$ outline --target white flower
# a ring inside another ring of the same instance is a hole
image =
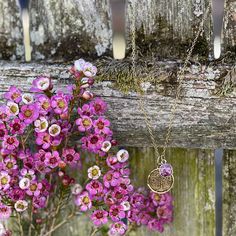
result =
[[[48,122],[46,118],[45,117],[41,117],[34,122],[35,130],[37,133],[41,132],[45,132],[47,130],[48,126]]]
[[[130,210],[131,207],[129,202],[127,201],[123,201],[121,204],[122,207],[123,205],[123,210],[126,211]]]
[[[9,110],[11,114],[16,116],[17,115],[19,114],[19,108],[18,104],[10,101],[7,103],[7,105],[9,108]]]
[[[53,137],[55,137],[59,135],[61,131],[61,127],[59,125],[55,124],[54,124],[50,126],[49,129],[49,134]]]
[[[47,77],[41,76],[43,77],[38,77],[36,81],[36,87],[40,90],[44,91],[49,89],[50,85],[50,79]]]
[[[111,146],[111,142],[107,141],[103,142],[101,150],[105,152],[108,152],[110,149],[112,145]]]
[[[99,167],[95,165],[94,166],[89,168],[88,171],[88,177],[91,179],[98,179],[101,175],[101,171]]]
[[[22,100],[24,104],[29,104],[33,103],[34,99],[32,95],[30,94],[23,94],[22,96]]]
[[[78,59],[80,60],[76,60],[74,63],[74,66],[77,71],[83,71],[83,68],[86,62],[82,59]]]
[[[15,208],[17,212],[21,212],[25,211],[28,207],[28,202],[24,200],[18,200],[14,205]]]
[[[73,184],[71,191],[73,195],[77,195],[81,193],[83,189],[81,185],[79,184],[75,184],[74,186]]]
[[[97,68],[90,63],[88,62],[86,62],[83,66],[83,71],[84,75],[88,77],[92,77],[96,75],[97,71]]]
[[[19,187],[23,190],[27,189],[28,187],[29,189],[30,183],[30,179],[28,178],[22,178],[19,182]]]
[[[123,149],[122,149],[118,151],[116,156],[117,156],[118,161],[122,163],[128,160],[129,156],[129,154],[127,150]]]

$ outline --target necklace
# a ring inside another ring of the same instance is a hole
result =
[[[210,4],[206,10],[196,35],[189,50],[186,58],[184,62],[183,66],[177,75],[177,77],[179,84],[176,91],[176,95],[175,100],[171,109],[170,117],[163,149],[162,153],[159,152],[157,143],[155,139],[153,127],[145,107],[143,98],[142,93],[138,93],[140,97],[138,98],[140,108],[144,116],[144,118],[155,153],[156,161],[156,166],[150,173],[147,180],[147,184],[151,191],[159,194],[163,194],[170,191],[174,184],[174,180],[173,169],[171,165],[167,161],[165,157],[167,148],[171,135],[171,131],[173,124],[175,113],[177,106],[177,102],[180,96],[181,88],[182,83],[184,78],[184,74],[186,70],[194,48],[198,39],[200,35],[203,31],[205,21],[208,15],[210,8]],[[136,27],[135,23],[136,11],[136,3],[134,0],[131,5],[132,11],[131,27],[132,35],[131,40],[132,38],[132,76],[136,86],[139,88],[139,85],[136,76]]]

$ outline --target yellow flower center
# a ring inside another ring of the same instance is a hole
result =
[[[8,162],[6,166],[8,169],[14,168],[13,167],[13,163],[12,162]]]
[[[32,111],[30,110],[26,110],[24,113],[25,116],[27,117],[31,117],[32,115]]]
[[[65,106],[65,102],[63,100],[59,100],[57,103],[58,107],[60,108],[64,108]]]
[[[45,101],[42,105],[42,108],[46,110],[47,109],[48,109],[50,105],[49,102]]]
[[[92,171],[92,175],[95,176],[99,175],[98,174],[98,170],[97,169],[93,169]]]
[[[83,203],[88,204],[90,201],[88,197],[86,195],[83,199]]]
[[[84,119],[83,122],[82,122],[85,127],[87,127],[91,125],[91,123],[89,119]]]
[[[11,110],[12,113],[16,113],[17,111],[17,107],[15,106],[11,106],[10,110]]]
[[[35,191],[37,189],[37,185],[36,184],[32,184],[31,183],[30,188],[31,191]]]
[[[1,179],[1,183],[2,185],[6,185],[8,182],[8,178],[6,177],[2,177]]]

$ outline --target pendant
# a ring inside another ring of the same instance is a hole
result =
[[[172,171],[170,175],[162,175],[160,172],[160,168],[155,168],[157,169],[152,170],[148,177],[147,182],[148,187],[154,192],[159,194],[163,194],[170,191],[173,186],[174,182],[174,178],[173,173]]]

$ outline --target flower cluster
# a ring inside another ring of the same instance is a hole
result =
[[[91,219],[96,227],[100,227],[110,224],[109,235],[124,235],[128,227],[127,221],[137,226],[146,225],[152,230],[162,232],[165,224],[172,222],[172,197],[168,194],[159,195],[135,189],[131,183],[129,164],[129,153],[124,149],[114,152],[117,142],[113,139],[110,121],[104,116],[108,106],[102,99],[94,96],[88,89],[93,85],[97,69],[92,64],[79,59],[70,70],[74,83],[65,90],[54,91],[51,79],[46,76],[36,77],[28,94],[13,85],[4,95],[6,103],[0,106],[0,155],[0,220],[8,219],[12,215],[16,216],[26,211],[29,215],[35,214],[32,220],[50,204],[51,208],[55,205],[57,215],[61,206],[61,202],[56,204],[54,195],[65,196],[66,189],[72,189],[71,193],[78,211],[82,212],[89,211]],[[81,156],[81,150],[92,153],[96,156],[94,165],[87,169],[88,180],[84,183],[77,184],[73,172],[80,172],[82,163]],[[30,222],[30,226],[36,222],[35,229],[42,234],[46,227],[39,228],[38,222],[44,222],[40,217],[36,221]],[[79,140],[75,143],[71,137],[76,136]],[[45,221],[51,220],[48,216]]]

